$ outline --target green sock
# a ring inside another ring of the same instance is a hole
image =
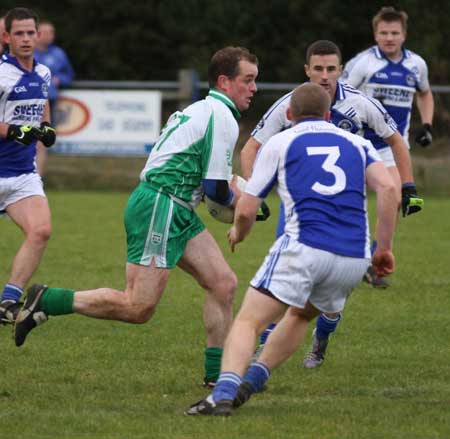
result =
[[[41,307],[44,312],[48,315],[61,315],[73,313],[74,291],[70,289],[54,288],[48,288],[43,294],[41,300]]]
[[[204,350],[205,360],[204,364],[205,368],[205,375],[206,381],[210,381],[215,382],[218,380],[220,374],[222,353],[223,353],[223,348],[215,347],[209,347]]]

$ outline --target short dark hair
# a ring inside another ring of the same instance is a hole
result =
[[[307,82],[297,87],[291,96],[290,107],[291,115],[295,122],[308,117],[324,118],[330,107],[331,99],[329,95],[323,87],[313,82]]]
[[[243,47],[237,47],[229,46],[219,50],[212,56],[208,70],[208,79],[210,87],[215,87],[219,76],[224,75],[232,79],[236,77],[239,73],[239,63],[241,60],[245,60],[253,64],[258,65],[258,61],[257,56],[249,52],[249,50]]]
[[[37,14],[30,9],[21,7],[17,7],[12,9],[8,11],[4,18],[5,20],[5,30],[10,34],[13,20],[20,20],[18,21],[29,19],[33,19],[35,22],[37,28],[39,24],[39,20]]]
[[[391,22],[400,22],[405,33],[407,29],[408,14],[404,11],[398,11],[393,7],[382,7],[373,18],[372,21],[373,32],[375,33],[379,23],[382,21]]]
[[[333,42],[329,40],[319,40],[314,42],[307,48],[306,55],[306,63],[309,64],[311,56],[316,55],[337,55],[339,59],[339,63],[343,62],[342,61],[342,57],[341,52],[338,46]]]

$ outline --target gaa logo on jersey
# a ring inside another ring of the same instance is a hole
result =
[[[44,98],[48,98],[48,85],[46,83],[42,83],[41,90],[42,88],[42,93],[44,97]]]
[[[408,74],[406,78],[406,81],[409,86],[414,86],[415,84],[415,76],[412,74]]]
[[[347,119],[342,119],[344,120],[339,121],[337,125],[340,128],[346,131],[352,132],[353,126],[353,122]]]

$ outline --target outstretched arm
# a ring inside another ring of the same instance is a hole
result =
[[[372,263],[378,276],[385,276],[394,272],[394,257],[392,251],[394,233],[396,224],[397,212],[397,201],[395,184],[387,169],[383,163],[379,162],[370,164],[366,171],[367,184],[376,192],[377,200],[376,208],[378,221],[377,234],[377,248],[373,256]]]
[[[384,139],[391,147],[395,160],[396,165],[398,169],[401,179],[402,183],[410,183],[414,182],[414,179],[412,169],[412,164],[410,154],[407,146],[403,138],[398,131],[392,135]]]
[[[422,123],[422,127],[420,129],[417,133],[415,140],[420,146],[425,147],[429,146],[432,142],[432,121],[434,113],[434,100],[433,95],[430,89],[429,90],[422,92],[417,93],[416,98],[417,105],[420,115]]]
[[[241,162],[242,176],[247,180],[249,179],[252,172],[253,166],[259,149],[261,145],[254,137],[250,137],[242,149],[240,154]]]
[[[256,215],[263,200],[247,193],[243,193],[238,202],[236,207],[234,221],[232,228],[228,231],[228,239],[231,249],[234,253],[235,244],[242,242],[249,233],[256,219]]]

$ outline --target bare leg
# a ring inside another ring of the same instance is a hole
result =
[[[304,309],[290,307],[285,314],[269,338],[258,360],[268,366],[271,371],[289,358],[297,349],[304,339],[309,321],[320,313],[308,300]]]
[[[76,292],[74,296],[74,311],[84,315],[97,318],[118,320],[133,323],[145,323],[151,318],[162,295],[169,279],[170,269],[156,268],[153,263],[150,267],[127,263],[126,269],[127,281],[127,285],[124,292],[109,288],[102,288],[94,290],[82,291]]]
[[[233,372],[241,376],[245,373],[254,350],[256,338],[267,326],[274,318],[278,316],[285,310],[287,306],[276,300],[261,293],[251,287],[247,291],[244,301],[226,340],[224,354],[222,360],[222,371]]]
[[[14,203],[8,206],[6,210],[11,219],[22,229],[25,234],[25,239],[13,261],[9,282],[22,288],[23,289],[38,267],[51,234],[51,222],[50,211],[47,199],[41,196],[30,196]]]
[[[231,325],[233,314],[233,301],[237,284],[237,278],[225,260],[218,245],[210,233],[206,229],[188,242],[183,256],[178,265],[182,269],[192,275],[197,281],[202,288],[206,290],[206,297],[204,306],[203,317],[205,327],[207,334],[207,343],[208,347],[222,347]]]

